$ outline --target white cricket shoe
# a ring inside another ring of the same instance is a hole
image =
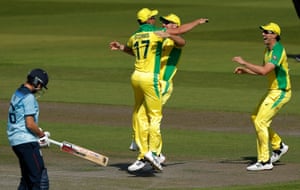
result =
[[[281,157],[282,156],[287,153],[288,149],[289,149],[288,145],[286,145],[283,143],[281,143],[280,148],[279,150],[273,150],[271,158],[271,162],[274,163],[278,161]]]
[[[254,164],[247,167],[247,170],[250,171],[255,171],[268,170],[272,170],[273,168],[273,164],[270,162],[262,163],[264,162],[258,162]]]
[[[159,164],[163,164],[166,160],[166,158],[161,152],[159,156],[158,157],[158,161],[161,163]]]
[[[154,168],[159,170],[162,171],[163,169],[160,163],[158,158],[155,154],[150,151],[145,154],[145,159],[146,159],[152,164]]]
[[[143,168],[144,166],[145,168],[146,162],[143,160],[136,160],[135,162],[128,167],[128,171],[132,172],[137,171]]]
[[[139,149],[139,148],[136,143],[135,141],[132,141],[129,147],[129,150],[134,151],[138,151]]]

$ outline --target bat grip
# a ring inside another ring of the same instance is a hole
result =
[[[54,144],[60,147],[62,147],[64,145],[60,142],[56,141],[52,139],[48,139],[51,144]]]

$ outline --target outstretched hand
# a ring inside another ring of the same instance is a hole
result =
[[[111,41],[109,45],[111,50],[122,50],[122,45],[123,47],[125,46],[120,43],[116,41],[112,41],[112,43]]]
[[[236,56],[232,58],[232,61],[236,62],[242,65],[246,64],[245,63],[245,60],[240,56]]]
[[[240,56],[236,56],[232,58],[232,61],[237,63],[241,65],[241,66],[236,67],[234,71],[235,74],[243,74],[247,73],[252,74],[257,74],[255,73],[250,70],[245,66],[248,63]]]
[[[202,18],[198,19],[199,24],[202,24],[210,22],[209,21],[209,19],[207,18]]]
[[[234,71],[235,74],[242,74],[247,73],[246,70],[246,68],[244,67],[236,67]]]

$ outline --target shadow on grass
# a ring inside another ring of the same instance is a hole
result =
[[[239,158],[241,159],[226,160],[219,161],[221,162],[219,163],[234,164],[252,164],[256,162],[257,161],[257,157],[251,156],[246,156],[244,157]]]
[[[253,164],[257,162],[257,157],[251,156],[248,156],[244,157],[239,158],[241,159],[231,160],[224,160],[220,161],[220,163],[233,164],[242,164],[249,165]],[[286,164],[280,162],[280,160],[272,164],[275,166],[279,166],[284,165]]]
[[[154,174],[159,174],[163,172],[153,169],[152,165],[148,162],[146,162],[146,165],[141,169],[134,172],[132,172],[128,171],[128,166],[131,164],[125,163],[120,163],[109,165],[113,167],[119,168],[119,170],[124,171],[134,176],[130,176],[132,177],[153,177],[157,176]],[[185,163],[181,162],[180,163],[162,164],[163,167],[166,167],[174,165],[183,164]]]
[[[134,172],[127,171],[129,170],[127,169],[130,164],[126,163],[116,163],[118,164],[113,164],[109,166],[115,167],[120,169],[118,170],[124,171],[134,176],[131,177],[155,177],[155,173],[159,173],[157,171],[153,170],[152,166],[148,163],[147,162],[146,166],[141,169]]]

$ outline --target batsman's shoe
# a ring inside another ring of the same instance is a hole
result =
[[[129,147],[129,150],[134,151],[138,151],[139,149],[139,148],[135,142],[136,141],[132,141],[132,142]]]
[[[161,164],[162,164],[166,161],[166,157],[161,153],[158,157],[158,159],[160,163]]]
[[[287,153],[288,149],[289,149],[288,145],[286,145],[283,143],[280,144],[280,149],[278,150],[273,150],[271,158],[271,162],[274,163],[278,161],[281,157],[282,156]]]
[[[146,159],[152,164],[155,169],[162,171],[163,169],[159,161],[158,156],[157,156],[152,152],[150,151],[145,154],[145,159]]]
[[[273,168],[273,164],[269,161],[267,162],[258,162],[254,164],[247,167],[247,170],[250,171],[257,171],[268,170],[272,170]]]
[[[144,168],[146,164],[145,160],[136,160],[135,162],[128,167],[128,171],[132,172],[137,171],[143,168],[143,166]]]

